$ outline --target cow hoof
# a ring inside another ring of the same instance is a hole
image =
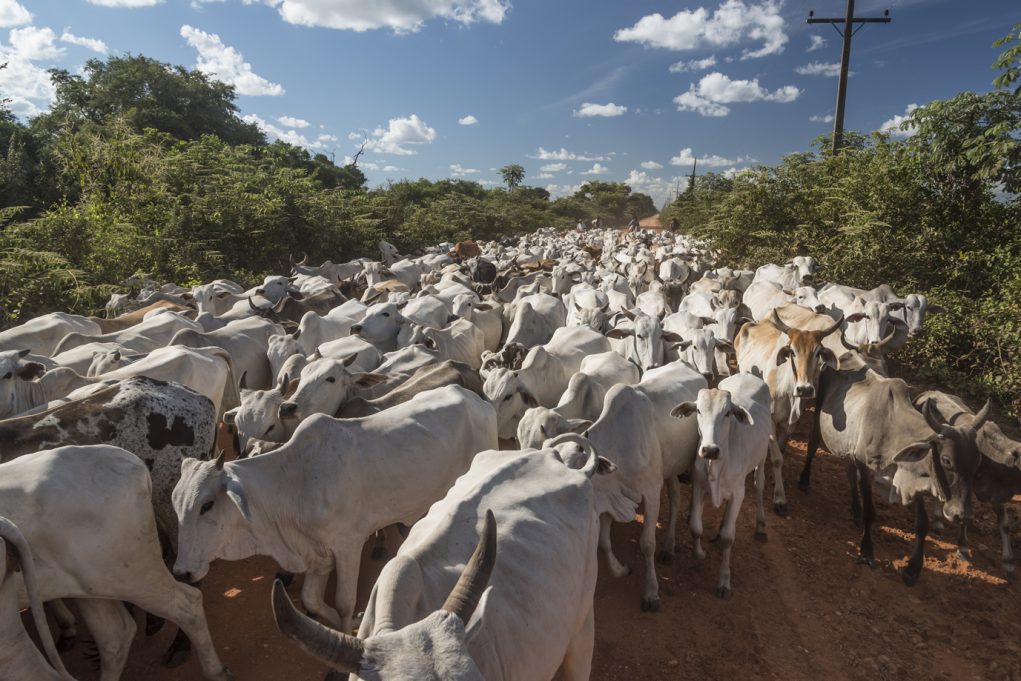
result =
[[[763,543],[768,542],[768,536],[767,532],[763,530],[764,531],[756,531],[754,536],[756,541],[763,542]]]
[[[382,561],[386,559],[388,554],[386,547],[381,545],[378,545],[373,548],[371,555],[371,559],[375,561]]]
[[[73,649],[77,641],[77,637],[74,635],[69,635],[65,636],[60,636],[56,643],[56,647],[59,652],[67,652]]]
[[[169,649],[162,660],[162,666],[169,668],[176,668],[181,666],[188,660],[190,650]]]
[[[726,586],[720,586],[716,588],[716,595],[722,600],[726,600],[731,596],[732,592],[730,588]]]
[[[690,473],[686,472],[678,475],[677,478],[680,483],[685,484],[691,484],[692,481]]]
[[[145,634],[147,637],[152,636],[159,632],[163,627],[166,621],[166,619],[147,613],[145,625]]]
[[[798,483],[798,487],[800,491],[806,493],[810,493],[811,489],[811,485],[810,481],[804,479],[800,479]]]
[[[660,608],[660,601],[658,597],[650,598],[644,597],[641,602],[641,612],[657,612]]]
[[[941,523],[931,525],[931,532],[940,534],[945,530],[945,526]]]
[[[920,576],[920,570],[912,568],[908,566],[901,570],[902,579],[905,585],[910,587],[916,584]]]
[[[774,513],[780,517],[787,517],[788,513],[788,508],[786,503],[775,502],[773,506]]]
[[[657,553],[657,562],[664,564],[671,564],[673,557],[673,552],[661,551]]]
[[[292,583],[294,578],[294,574],[289,572],[282,571],[278,571],[275,578],[281,581],[284,587],[289,587]]]
[[[719,534],[709,540],[709,543],[714,545],[718,545],[720,543],[721,539],[720,535]]]
[[[967,562],[971,562],[971,554],[970,549],[966,548],[958,548],[957,551],[958,558],[962,561]]]
[[[863,555],[858,557],[858,563],[866,565],[871,568],[875,568],[877,561],[874,557],[870,556],[865,556]]]
[[[228,667],[224,667],[222,672],[221,677],[224,681],[235,681],[235,676]]]

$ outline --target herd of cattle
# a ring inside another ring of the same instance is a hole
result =
[[[814,423],[799,488],[809,492],[811,461],[819,444],[847,462],[862,561],[872,564],[873,483],[888,499],[914,505],[916,542],[902,578],[910,585],[920,576],[931,496],[939,516],[960,524],[959,550],[965,554],[973,499],[991,503],[999,520],[1004,571],[1014,569],[1005,503],[1021,490],[1021,446],[992,423],[988,404],[975,415],[956,397],[935,391],[912,397],[905,381],[888,377],[884,356],[921,334],[926,315],[942,311],[921,295],[817,283],[817,260],[803,256],[752,271],[716,266],[712,252],[678,234],[606,231],[560,233],[545,231],[501,243],[444,244],[419,257],[404,257],[388,242],[380,242],[381,260],[294,265],[290,276],[271,276],[249,291],[226,279],[187,289],[134,277],[135,293],[112,297],[106,319],[53,312],[0,334],[0,680],[71,679],[58,654],[76,639],[79,616],[98,646],[102,681],[120,679],[137,625],[125,602],[145,610],[149,632],[168,619],[181,629],[167,660],[178,664],[193,647],[207,679],[231,679],[210,638],[198,584],[214,560],[270,555],[288,578],[300,573],[303,615],[277,582],[271,603],[279,629],[340,673],[363,679],[517,679],[589,679],[594,637],[593,601],[599,553],[615,577],[630,573],[611,547],[610,523],[631,521],[644,504],[640,546],[644,570],[643,611],[660,608],[655,562],[673,556],[682,484],[691,483],[690,527],[696,557],[702,559],[704,497],[721,508],[719,596],[731,591],[730,556],[748,476],[754,471],[757,534],[765,533],[766,458],[772,467],[774,513],[788,513],[781,462],[787,437],[803,415]],[[352,636],[361,548],[375,534],[380,557],[400,539],[404,538],[373,588],[356,636]],[[655,529],[664,485],[669,508],[658,554]],[[31,608],[42,652],[23,629],[21,607]]]

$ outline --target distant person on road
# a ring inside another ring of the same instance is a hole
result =
[[[678,222],[676,218],[671,218],[668,228],[671,233],[676,233],[678,226]]]
[[[586,227],[586,225],[584,221],[583,220],[579,220],[575,228],[579,231],[585,231]]]
[[[628,233],[634,233],[638,231],[639,227],[639,221],[637,217],[633,217],[628,224],[627,229]]]
[[[599,217],[597,216],[592,220],[591,225],[593,230],[598,230],[601,226],[601,222]]]

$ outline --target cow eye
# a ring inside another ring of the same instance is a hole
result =
[[[6,380],[11,378],[13,372],[8,372],[2,377]]]
[[[329,383],[334,383],[336,382],[336,378],[331,376],[332,377],[328,377],[324,380]]]
[[[638,335],[637,338],[643,340],[647,337],[643,335]]]
[[[275,428],[275,424],[271,424],[266,430],[265,432],[268,434],[269,433]]]
[[[507,401],[511,399],[513,396],[514,395],[510,394],[504,397],[503,401]]]
[[[390,317],[390,313],[388,312],[384,312],[380,314],[384,317]]]
[[[211,500],[202,505],[200,509],[200,515],[204,515],[210,510],[211,510],[214,504],[214,500]]]

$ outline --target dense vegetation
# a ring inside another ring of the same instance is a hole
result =
[[[598,216],[611,225],[656,212],[651,199],[620,183],[587,182],[575,195],[552,200],[544,189],[523,186],[524,168],[511,164],[500,169],[507,189],[459,180],[406,180],[370,190],[356,165],[336,166],[330,159],[281,142],[268,143],[258,128],[239,119],[232,89],[193,71],[135,56],[88,62],[84,76],[52,71],[58,97],[49,111],[24,124],[0,106],[0,301],[0,326],[55,309],[95,312],[118,283],[137,271],[184,284],[225,276],[247,283],[268,272],[286,271],[289,254],[308,253],[313,261],[376,254],[375,241],[385,237],[407,253],[438,242],[472,238],[490,239],[551,225],[565,227]],[[664,222],[676,216],[683,231],[709,241],[726,263],[749,266],[811,252],[824,263],[823,278],[866,288],[888,281],[900,292],[926,291],[949,312],[929,318],[927,337],[911,344],[898,359],[919,374],[964,392],[995,394],[1015,415],[1021,411],[1021,190],[1021,31],[1019,24],[1002,40],[994,91],[963,94],[916,109],[903,129],[912,136],[846,134],[848,147],[835,157],[826,150],[789,155],[776,167],[758,166],[729,177],[706,174],[664,211]]]

